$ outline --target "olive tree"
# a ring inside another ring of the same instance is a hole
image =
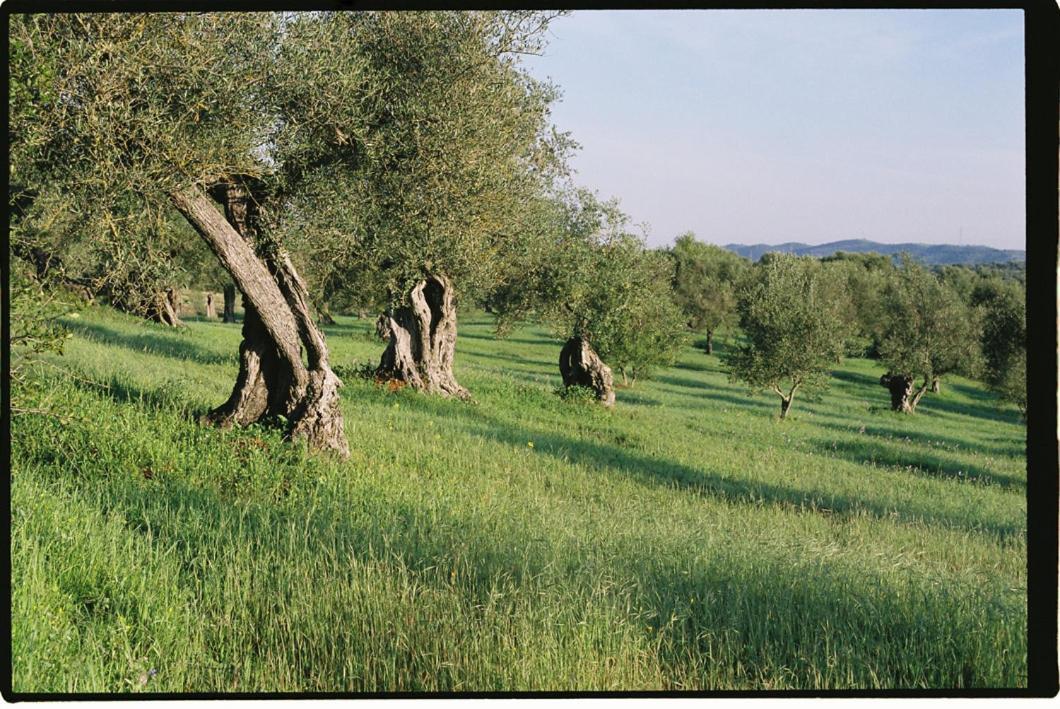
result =
[[[745,382],[755,388],[768,389],[777,394],[781,401],[780,418],[786,418],[796,393],[802,387],[820,383],[827,378],[833,365],[842,356],[849,326],[832,291],[824,286],[821,265],[811,258],[772,253],[761,258],[738,292],[737,305],[740,325],[746,337],[746,342],[723,355],[732,380]]]
[[[365,12],[302,16],[287,24],[281,73],[292,78],[280,89],[285,119],[275,141],[280,173],[301,182],[282,218],[323,225],[338,238],[323,239],[309,249],[337,268],[318,272],[322,283],[364,282],[366,269],[385,292],[384,330],[389,341],[378,367],[378,376],[402,380],[423,391],[461,397],[469,394],[453,377],[457,293],[473,297],[494,285],[501,263],[523,237],[524,213],[563,164],[567,141],[548,124],[548,108],[556,95],[552,87],[529,76],[518,61],[521,53],[540,51],[550,14],[522,12]],[[339,194],[321,209],[319,195]]]
[[[984,380],[1002,399],[1014,403],[1022,414],[1026,415],[1027,399],[1026,356],[1026,307],[1024,290],[1017,282],[992,279],[977,286],[970,298],[982,311],[982,327],[981,342]]]
[[[688,232],[677,237],[674,245],[668,252],[674,263],[673,288],[675,300],[681,308],[687,319],[688,327],[696,331],[706,331],[705,353],[713,354],[713,339],[717,329],[736,323],[736,284],[750,264],[746,259],[723,248],[697,241],[693,232]]]
[[[880,384],[890,390],[892,410],[912,413],[924,395],[936,380],[951,372],[975,373],[978,365],[978,348],[980,336],[980,319],[977,311],[962,302],[957,292],[939,281],[933,274],[907,257],[903,257],[902,264],[890,277],[884,291],[881,324],[882,337],[880,347],[881,360],[889,370],[881,377]]]
[[[487,301],[503,330],[516,320],[535,318],[546,321],[565,342],[560,354],[560,370],[565,386],[581,385],[593,388],[598,399],[606,405],[614,403],[612,366],[618,369],[628,385],[655,367],[670,363],[684,342],[685,321],[671,294],[672,262],[662,253],[646,249],[643,237],[630,231],[629,219],[614,200],[603,202],[587,190],[570,189],[539,203],[539,218],[532,229],[535,236],[512,260],[500,286]]]
[[[882,334],[881,328],[884,290],[889,276],[894,270],[892,257],[876,253],[852,253],[838,252],[833,255],[820,259],[825,271],[825,282],[833,284],[836,290],[835,297],[847,321],[851,324],[846,349],[847,355],[877,357]]]
[[[148,250],[143,230],[122,227],[176,210],[197,232],[242,292],[246,311],[238,377],[230,399],[207,416],[220,425],[245,425],[271,416],[284,421],[290,436],[306,439],[311,446],[344,454],[348,451],[338,399],[339,380],[329,366],[326,342],[310,315],[304,283],[258,208],[268,195],[269,160],[263,159],[279,117],[264,86],[282,29],[281,17],[267,13],[12,15],[11,36],[25,52],[10,68],[22,85],[35,87],[11,112],[11,161],[19,182],[35,187],[59,186],[75,210],[98,228],[82,232],[87,238],[108,231],[135,255]]]

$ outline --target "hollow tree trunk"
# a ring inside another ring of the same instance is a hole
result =
[[[707,330],[707,337],[705,347],[705,353],[709,355],[713,354],[713,330]]]
[[[233,284],[226,284],[223,289],[223,323],[236,323],[235,313],[236,291],[236,286]]]
[[[216,319],[216,311],[214,303],[213,294],[208,291],[205,295],[205,316],[208,320],[212,320]]]
[[[880,384],[888,389],[890,393],[892,410],[906,413],[910,413],[914,410],[910,399],[912,395],[912,388],[913,378],[905,375],[885,374],[880,377]]]
[[[377,320],[377,334],[387,339],[388,343],[377,369],[377,378],[402,381],[418,390],[469,399],[470,393],[457,382],[452,371],[457,333],[457,324],[454,291],[446,276],[432,275],[416,282],[409,294],[409,305],[391,309]]]
[[[172,327],[178,327],[184,324],[180,321],[177,306],[177,300],[174,289],[170,288],[164,292],[156,294],[139,312],[145,314],[148,319],[158,323]],[[120,309],[127,309],[120,304],[116,303]],[[135,312],[137,308],[128,308],[131,312]]]
[[[599,401],[609,407],[614,404],[615,398],[612,371],[600,358],[584,338],[575,335],[566,342],[560,353],[559,365],[564,387],[585,386],[594,390]]]
[[[342,383],[329,367],[326,343],[309,313],[305,285],[286,256],[281,253],[266,258],[258,257],[252,245],[256,232],[255,200],[240,181],[220,183],[214,192],[225,206],[224,218],[204,192],[194,187],[170,194],[172,202],[207,243],[243,293],[245,313],[238,377],[229,400],[207,414],[206,420],[221,426],[245,425],[272,415],[285,417],[289,437],[305,439],[310,447],[349,455],[337,393]],[[307,363],[302,361],[302,347],[306,349]]]

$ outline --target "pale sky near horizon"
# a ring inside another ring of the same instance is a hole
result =
[[[617,198],[634,221],[648,223],[650,245],[667,244],[687,229],[709,243],[819,243],[856,237],[885,242],[961,243],[1025,249],[1023,12],[1018,10],[730,10],[636,11],[577,11],[553,21],[544,55],[523,60],[531,74],[554,81],[564,96],[553,108],[552,121],[582,145],[573,160],[576,183]]]

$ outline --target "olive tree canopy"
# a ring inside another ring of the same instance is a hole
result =
[[[125,244],[132,258],[148,254],[151,232],[141,226],[175,209],[198,232],[243,293],[246,310],[239,375],[231,399],[208,416],[221,425],[246,424],[270,416],[287,422],[288,432],[318,448],[348,452],[336,391],[342,384],[329,368],[326,344],[309,315],[305,286],[279,243],[272,238],[258,206],[267,193],[268,148],[279,114],[265,87],[283,26],[280,16],[268,13],[191,13],[111,14],[12,15],[11,42],[19,48],[10,72],[21,89],[11,111],[12,178],[30,193],[58,189],[67,201],[60,208],[82,216],[87,228],[71,232],[74,238],[91,239],[104,233]],[[225,206],[223,216],[211,195]]]
[[[756,388],[768,388],[781,398],[781,419],[786,417],[796,392],[803,386],[820,382],[828,376],[831,368],[842,354],[849,326],[841,311],[833,290],[823,284],[821,264],[814,259],[779,253],[766,254],[756,265],[748,281],[738,292],[737,303],[741,326],[746,336],[746,343],[723,355],[733,379],[743,381]]]

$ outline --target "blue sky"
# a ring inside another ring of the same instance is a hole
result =
[[[545,55],[524,60],[533,75],[551,78],[564,92],[551,117],[560,130],[569,130],[582,147],[573,160],[577,183],[618,198],[635,221],[649,224],[649,243],[661,246],[688,229],[708,243],[822,242],[860,237],[883,242],[971,243],[1006,248],[1024,248],[1023,16],[1020,10],[695,10],[691,11],[577,11],[552,23]]]

